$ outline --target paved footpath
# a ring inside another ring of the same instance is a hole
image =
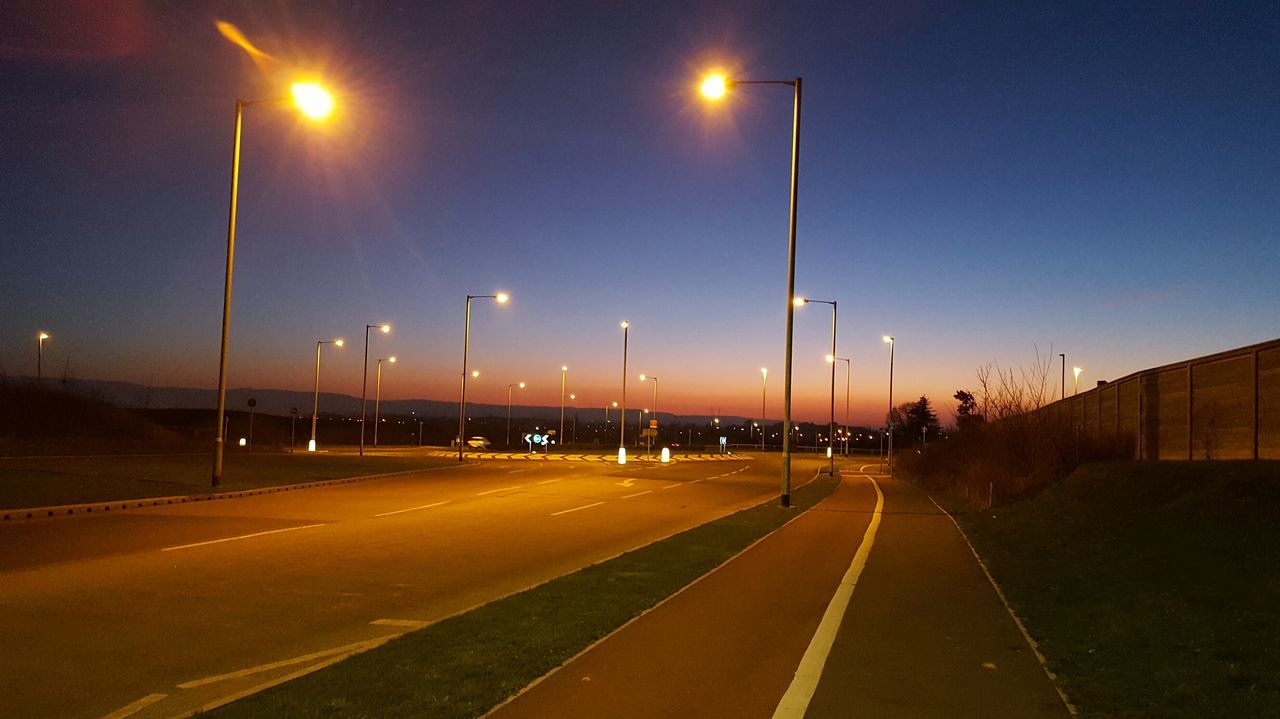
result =
[[[834,495],[660,606],[617,631],[490,714],[495,718],[582,716],[639,717],[670,716],[729,717],[968,717],[1028,719],[1069,717],[1068,710],[955,525],[922,492],[880,475],[868,476],[851,467]],[[804,692],[791,685],[802,663],[821,677]],[[831,602],[843,580],[854,588],[846,606]],[[860,546],[871,537],[860,576],[850,569]],[[876,523],[877,485],[883,492],[883,509]],[[779,707],[785,693],[790,711]]]

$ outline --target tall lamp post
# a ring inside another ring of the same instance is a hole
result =
[[[827,355],[827,361],[833,363],[833,368],[835,362],[842,362],[846,363],[846,404],[843,429],[844,451],[844,455],[848,456],[849,424],[850,392],[851,368],[851,358],[836,357],[833,355]]]
[[[492,295],[466,295],[466,303],[464,333],[464,348],[461,378],[460,405],[458,439],[458,459],[461,463],[464,458],[466,414],[465,410],[466,402],[466,388],[468,372],[469,333],[471,311],[471,299],[488,298],[493,299],[499,304],[505,304],[509,299],[509,295],[501,291]]]
[[[1061,392],[1060,399],[1065,399],[1065,376],[1066,372],[1065,353],[1058,353],[1061,360]]]
[[[885,343],[889,344],[890,350],[889,393],[889,411],[887,421],[887,437],[888,461],[891,475],[892,477],[894,468],[893,457],[893,381],[894,353],[896,341],[893,336],[886,335],[881,338]]]
[[[792,348],[794,313],[794,298],[799,157],[802,97],[802,78],[797,77],[793,80],[732,80],[720,75],[711,75],[704,80],[700,89],[705,98],[716,100],[723,98],[729,90],[739,85],[753,85],[760,84],[789,86],[793,88],[793,105],[792,152],[789,215],[787,297],[785,347],[783,441],[782,455],[780,503],[782,507],[790,507],[791,467],[791,410]]]
[[[513,388],[517,387],[523,390],[526,388],[526,383],[522,381],[514,384],[508,384],[508,406],[506,432],[506,439],[505,443],[508,448],[510,445],[511,410],[512,404],[512,392]]]
[[[363,456],[365,441],[366,405],[367,383],[367,373],[369,338],[369,330],[376,327],[384,334],[389,334],[392,328],[389,324],[384,323],[380,325],[366,324],[364,336],[364,354],[362,380],[361,412],[360,427],[359,456]],[[375,420],[375,435],[376,431],[376,418]]]
[[[235,109],[227,248],[224,284],[223,316],[221,330],[215,442],[211,486],[216,487],[221,484],[224,454],[227,365],[237,209],[243,108],[247,106],[271,102],[288,101],[288,97],[252,101],[236,100]],[[291,86],[292,99],[304,115],[313,119],[323,119],[331,114],[334,102],[331,95],[321,86],[311,83],[296,83]]]
[[[318,408],[318,399],[321,363],[321,349],[324,344],[333,344],[338,348],[344,347],[344,340],[340,338],[331,340],[320,340],[316,342],[315,387],[313,401],[313,412],[311,426],[311,433],[308,448],[309,452],[316,452],[316,439]]]
[[[378,358],[376,366],[375,412],[373,436],[373,446],[378,447],[378,427],[380,419],[380,397],[381,373],[382,363],[385,361],[390,364],[394,364],[398,361],[394,355],[387,358]],[[363,435],[363,417],[362,419],[361,426]]]
[[[830,380],[830,410],[828,443],[829,475],[834,476],[834,443],[835,426],[834,417],[836,373],[834,360],[830,360],[831,367]],[[832,308],[831,345],[830,356],[834,357],[836,352],[838,300],[827,301],[796,297],[793,302],[797,306],[802,306],[809,303],[829,304]]]
[[[624,334],[624,346],[622,370],[622,394],[620,414],[620,440],[618,454],[618,464],[626,464],[625,433],[625,417],[626,395],[627,367],[627,359],[629,335],[629,321],[623,320],[620,324]]]
[[[564,427],[565,403],[566,393],[567,373],[568,369],[567,365],[562,365],[561,370],[562,375],[561,390],[560,425],[557,441],[561,446],[565,443]]]
[[[760,369],[762,377],[762,400],[761,423],[761,450],[765,452],[766,446],[766,440],[765,435],[767,427],[767,376],[768,372],[767,368],[763,367]]]
[[[656,376],[641,374],[639,377],[640,381],[653,381],[652,402],[653,409],[652,411],[654,420],[658,420],[658,407],[656,398],[658,387],[658,377]],[[653,439],[656,444],[656,430]]]
[[[574,403],[573,406],[574,411],[573,415],[572,432],[572,439],[570,443],[576,445],[576,427],[578,416],[578,409],[576,403],[576,394],[572,393],[569,396],[569,400]]]
[[[38,384],[42,383],[42,364],[43,342],[52,338],[48,333],[42,331],[38,333],[37,342],[38,347],[37,358],[37,382]]]

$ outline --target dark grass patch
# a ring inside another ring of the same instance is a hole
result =
[[[1280,462],[1112,462],[1087,465],[1035,497],[990,511],[957,516],[1031,632],[1069,695],[1086,717],[1186,719],[1280,716],[1280,499]]]
[[[288,454],[236,454],[228,452],[225,462],[223,484],[216,490],[210,487],[211,453],[183,455],[109,456],[0,459],[0,508],[11,509],[30,507],[100,502],[151,497],[204,494],[296,484],[365,475],[421,469],[450,464],[451,460],[440,458]]]
[[[783,510],[772,501],[739,512],[448,619],[337,664],[211,712],[214,717],[412,717],[457,718],[478,716],[634,617],[698,578],[830,494],[839,480],[823,477],[793,491],[793,509]]]

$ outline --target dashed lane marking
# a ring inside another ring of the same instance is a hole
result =
[[[674,488],[680,486],[681,483],[677,482],[672,484],[664,486],[660,488],[664,490]]]
[[[430,625],[430,622],[418,620],[398,619],[378,619],[370,622],[371,625],[399,627],[413,629],[419,629]]]
[[[448,503],[452,500],[445,500],[426,505],[386,512],[373,515],[375,517],[382,517],[400,514],[440,506]]]
[[[161,693],[154,693],[146,696],[131,703],[104,716],[103,719],[123,719],[136,713],[148,706],[167,697],[167,694]]]
[[[369,646],[387,641],[390,637],[379,637],[374,639],[362,641],[313,653],[256,666],[223,674],[203,678],[176,685],[182,689],[190,689],[231,679],[235,679],[269,671],[280,668],[304,663],[350,652],[358,651]]]
[[[489,490],[477,493],[476,496],[484,496],[490,494],[517,489],[519,489],[522,485],[513,486]]]
[[[621,497],[621,499],[628,499],[640,496],[647,494],[652,493],[653,490],[646,490],[637,493],[626,495]]]
[[[545,480],[537,482],[538,485],[544,485],[552,483],[561,481],[562,478],[555,478],[551,479]]]
[[[573,508],[551,513],[551,516],[557,516],[593,507],[601,505],[605,503],[604,501],[597,502]]]
[[[280,533],[307,529],[324,526],[324,524],[313,524],[266,531],[231,537],[163,548],[160,551],[172,551],[215,544],[252,538],[262,536]]]
[[[512,470],[507,473],[509,474],[514,474],[521,473],[526,471],[526,469],[519,469],[515,470]]]

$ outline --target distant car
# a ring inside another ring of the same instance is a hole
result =
[[[467,447],[474,448],[486,449],[491,447],[491,441],[482,436],[472,436],[467,441]]]

